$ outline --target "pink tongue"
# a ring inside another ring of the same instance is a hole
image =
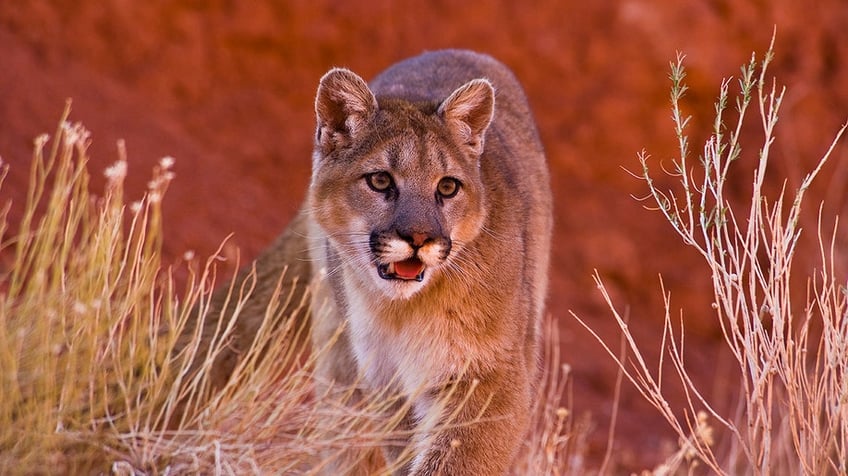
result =
[[[410,259],[394,263],[395,270],[395,274],[400,277],[406,279],[413,279],[417,277],[423,269],[423,265],[421,261],[415,258]]]

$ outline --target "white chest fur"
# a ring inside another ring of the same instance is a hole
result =
[[[384,388],[390,384],[409,396],[434,385],[438,385],[461,373],[469,362],[478,362],[486,358],[488,353],[478,345],[469,345],[460,333],[456,332],[447,316],[440,313],[436,306],[408,306],[404,316],[385,315],[385,309],[380,309],[380,300],[351,286],[345,290],[348,307],[348,315],[351,343],[359,369],[363,373],[368,384],[376,388]]]

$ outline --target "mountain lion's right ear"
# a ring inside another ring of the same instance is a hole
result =
[[[491,83],[485,79],[475,79],[458,88],[439,106],[438,113],[443,117],[453,134],[463,144],[467,146],[478,156],[483,153],[485,133],[493,118],[495,98],[495,92]]]
[[[317,133],[316,140],[324,156],[335,149],[348,146],[377,110],[377,102],[375,97],[364,80],[350,70],[339,68],[334,68],[324,75],[320,81],[316,98],[315,106],[317,117]]]

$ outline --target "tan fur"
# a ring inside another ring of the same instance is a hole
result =
[[[321,347],[344,324],[344,335],[317,365],[319,382],[352,385],[362,374],[365,391],[389,385],[412,401],[405,423],[417,430],[411,442],[414,458],[399,472],[413,474],[501,474],[506,471],[528,429],[532,395],[538,372],[539,325],[546,295],[551,228],[551,193],[543,150],[525,96],[510,70],[490,57],[466,51],[449,50],[420,55],[389,68],[369,85],[349,70],[334,69],[321,79],[316,99],[317,125],[312,178],[304,210],[287,240],[278,241],[262,259],[279,263],[296,258],[292,239],[310,252],[313,304],[312,325],[313,346]],[[417,270],[419,261],[423,268],[421,279],[407,279]],[[454,415],[453,424],[441,429],[448,415]],[[399,451],[386,451],[387,460],[396,457]],[[368,468],[345,467],[353,474]]]

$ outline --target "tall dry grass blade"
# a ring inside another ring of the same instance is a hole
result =
[[[620,359],[616,360],[627,378],[662,415],[681,438],[681,451],[655,472],[663,474],[678,467],[683,459],[698,459],[718,474],[771,474],[776,471],[809,474],[846,474],[846,436],[848,429],[845,369],[848,357],[848,317],[845,312],[846,278],[838,274],[833,251],[828,253],[821,227],[816,238],[821,250],[821,273],[810,278],[808,298],[801,313],[791,299],[799,287],[794,257],[802,237],[798,224],[805,192],[833,152],[846,128],[842,126],[830,147],[798,188],[790,205],[785,199],[785,189],[774,198],[764,196],[766,172],[784,90],[767,80],[766,72],[773,56],[771,47],[759,65],[754,58],[742,69],[737,100],[737,123],[729,128],[722,115],[728,101],[730,81],[722,81],[713,133],[704,146],[698,187],[695,172],[688,164],[687,118],[682,116],[680,102],[686,89],[681,55],[672,66],[672,115],[681,153],[671,174],[679,179],[679,190],[660,190],[653,179],[647,153],[638,155],[649,196],[684,244],[697,250],[709,266],[714,294],[714,308],[727,348],[737,363],[741,387],[739,411],[726,416],[698,390],[687,370],[683,345],[685,329],[681,320],[678,338],[673,330],[668,295],[663,287],[666,310],[664,332],[674,337],[664,341],[661,356],[667,353],[688,399],[682,416],[672,412],[659,384],[661,373],[655,378],[650,372],[624,321],[616,311],[598,275],[595,279],[636,360],[632,368]],[[757,104],[764,142],[757,154],[748,214],[740,217],[724,191],[733,164],[743,153],[740,134],[750,102]],[[731,440],[720,445],[726,452],[718,455],[707,418],[717,422]],[[603,345],[612,358],[617,358],[607,345]],[[829,248],[835,249],[835,230]]]

